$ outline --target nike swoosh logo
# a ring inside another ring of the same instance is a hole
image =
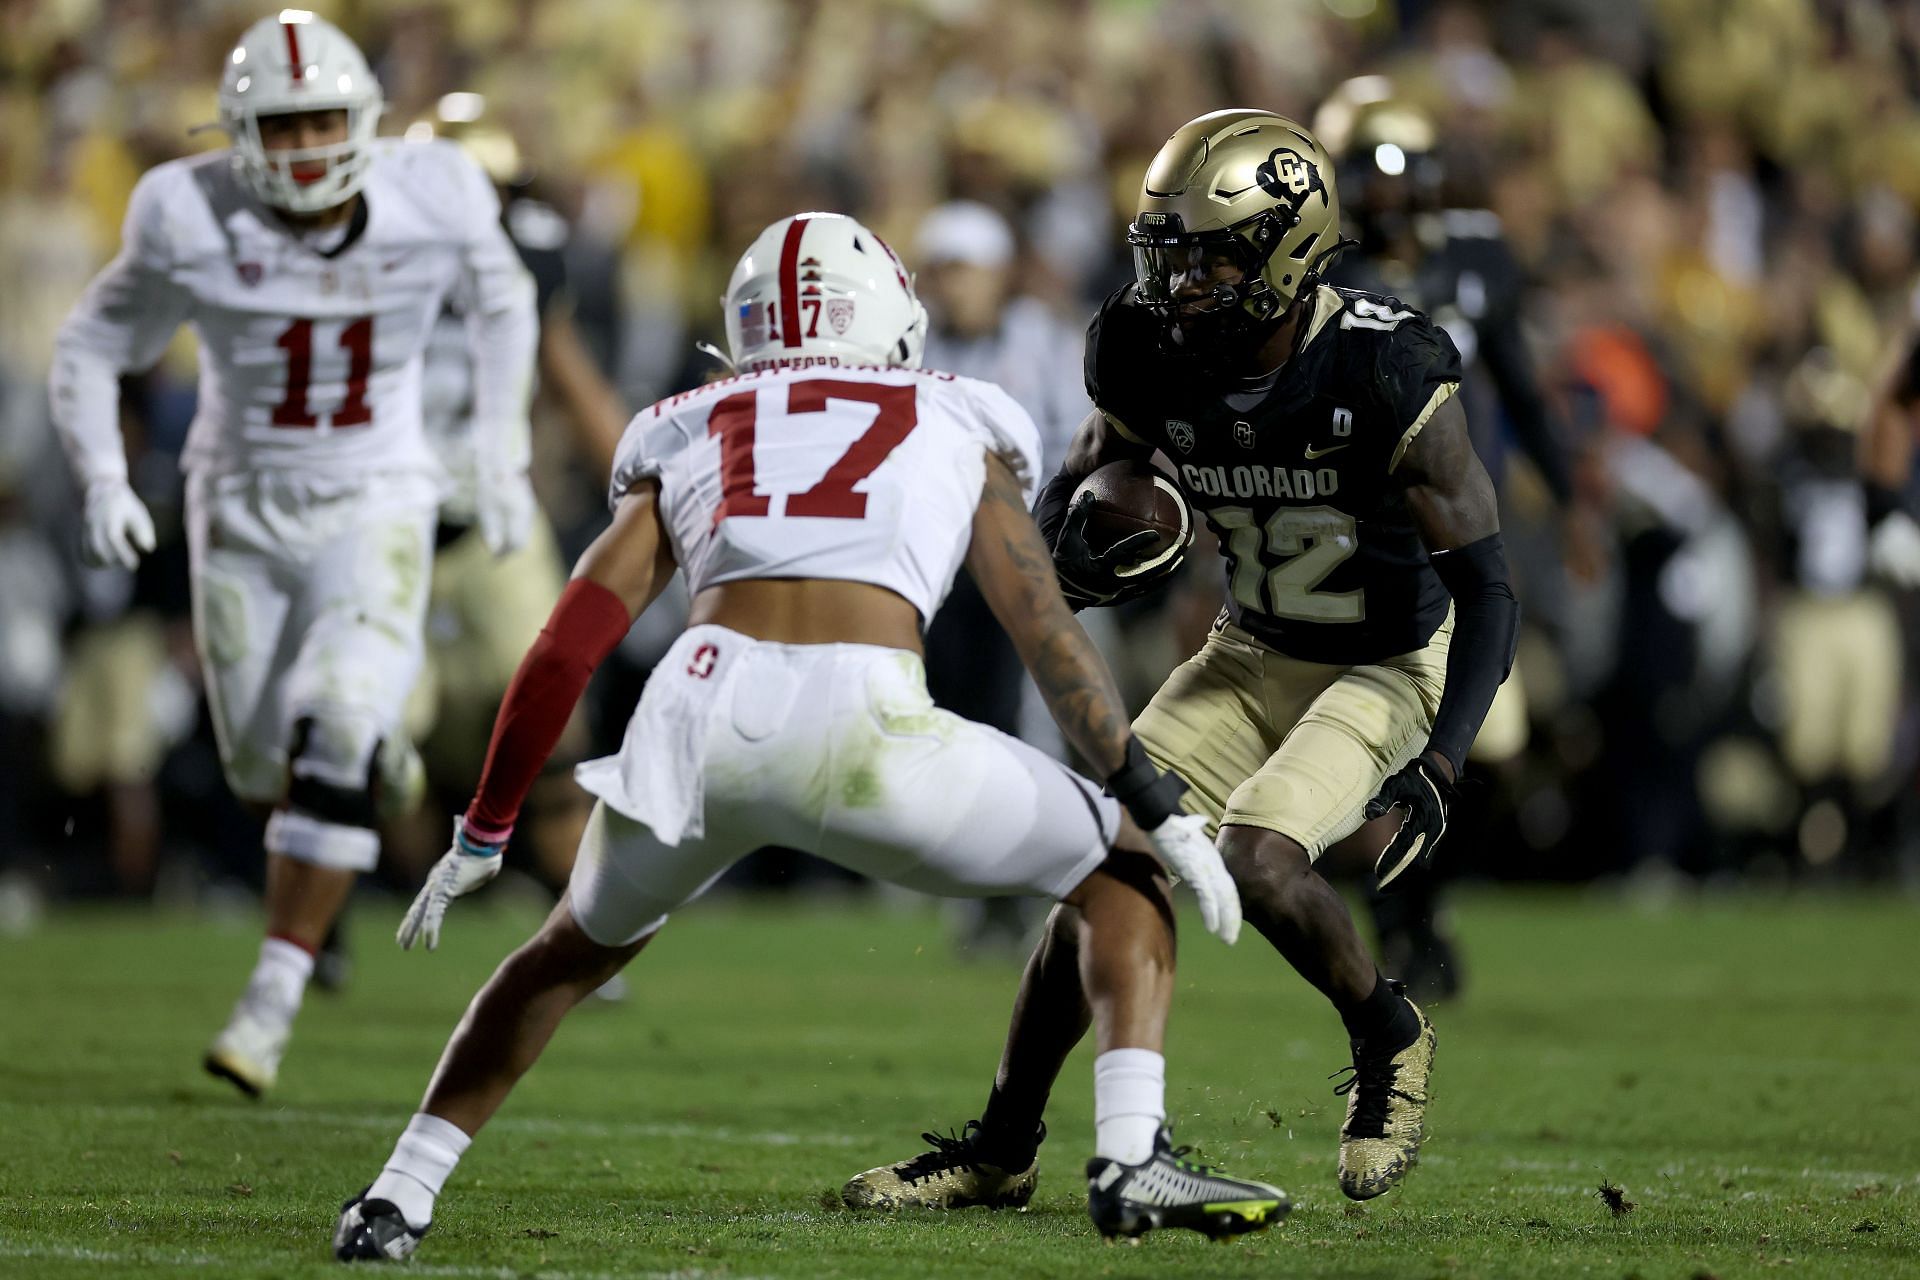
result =
[[[1305,448],[1305,459],[1314,460],[1350,446],[1346,444],[1339,444],[1322,449],[1317,449],[1310,445]]]

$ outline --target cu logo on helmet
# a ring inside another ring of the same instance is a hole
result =
[[[1297,209],[1312,191],[1325,189],[1318,167],[1292,148],[1280,148],[1273,151],[1265,162],[1256,170],[1256,180],[1263,190]]]

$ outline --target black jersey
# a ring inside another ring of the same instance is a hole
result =
[[[1456,348],[1443,331],[1393,298],[1321,286],[1302,347],[1275,375],[1244,382],[1199,370],[1192,359],[1162,351],[1157,319],[1133,301],[1129,285],[1109,297],[1090,327],[1086,355],[1087,393],[1124,434],[1162,451],[1174,464],[1182,491],[1220,538],[1227,561],[1228,617],[1274,650],[1303,660],[1351,666],[1423,648],[1447,614],[1449,595],[1434,573],[1393,474],[1418,427],[1458,388],[1462,373]]]
[[[1497,419],[1484,399],[1491,390],[1519,442],[1557,499],[1564,503],[1571,496],[1571,466],[1562,432],[1540,386],[1522,329],[1526,275],[1505,241],[1497,215],[1485,210],[1450,210],[1427,219],[1421,241],[1428,249],[1415,265],[1351,252],[1336,263],[1329,277],[1335,285],[1396,296],[1428,316],[1453,339],[1466,374],[1465,401],[1477,449],[1498,480],[1502,448],[1495,429]]]

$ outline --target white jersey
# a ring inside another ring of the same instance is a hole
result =
[[[531,282],[499,223],[497,198],[483,171],[454,144],[387,142],[377,148],[353,227],[344,240],[294,235],[237,180],[225,151],[166,163],[144,175],[132,196],[119,255],[95,280],[59,332],[52,383],[56,421],[83,482],[124,473],[117,427],[116,377],[151,365],[183,322],[200,337],[199,402],[182,463],[193,472],[284,470],[338,474],[440,470],[421,428],[422,356],[431,330],[449,296],[461,298],[473,325],[476,413],[505,473],[525,470],[527,407],[537,329]]]
[[[925,620],[938,610],[967,551],[990,453],[1008,462],[1030,507],[1038,484],[1040,441],[1033,420],[1003,391],[989,383],[934,371],[829,364],[801,369],[783,368],[733,377],[655,404],[633,419],[616,453],[610,500],[616,502],[637,480],[656,476],[673,548],[694,594],[710,585],[743,579],[812,578],[860,581],[886,588],[912,602]]]

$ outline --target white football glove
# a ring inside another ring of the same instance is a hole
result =
[[[1868,554],[1869,564],[1875,574],[1898,587],[1907,588],[1920,587],[1920,524],[1903,511],[1895,511],[1879,521],[1871,532]]]
[[[475,494],[475,515],[484,544],[495,557],[504,557],[524,547],[528,541],[537,510],[537,503],[530,481],[524,473],[481,475]]]
[[[1235,883],[1225,867],[1215,843],[1206,834],[1204,817],[1183,813],[1168,817],[1147,834],[1160,860],[1175,877],[1191,886],[1198,900],[1206,929],[1231,946],[1237,939],[1242,919],[1241,903]]]
[[[452,900],[477,890],[497,875],[502,865],[504,844],[486,844],[467,837],[462,820],[456,818],[453,845],[435,864],[399,926],[396,939],[402,949],[409,950],[423,937],[428,950],[436,950],[443,919]]]
[[[99,567],[117,566],[129,570],[136,568],[141,554],[151,552],[155,546],[155,531],[150,514],[125,479],[98,479],[88,485],[84,499],[83,557],[89,564]]]

